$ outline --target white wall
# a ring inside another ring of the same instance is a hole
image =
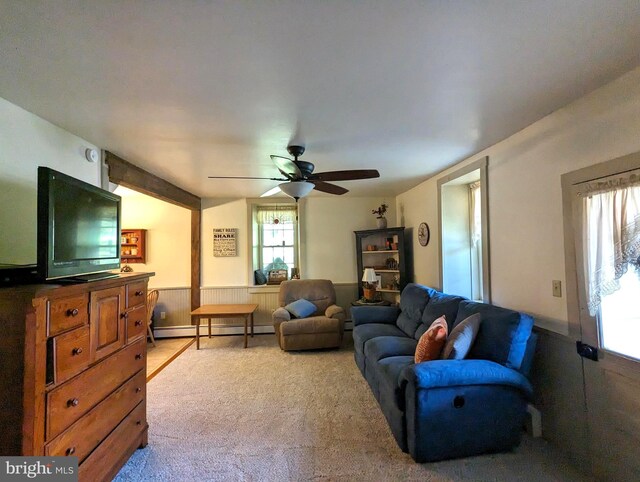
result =
[[[388,227],[396,227],[395,200],[381,197],[322,197],[310,197],[305,200],[303,223],[302,228],[306,245],[303,249],[303,277],[308,278],[330,279],[335,283],[357,282],[356,248],[354,230],[376,229],[376,215],[370,213],[384,202],[390,206],[386,216]]]
[[[90,163],[85,159],[84,150],[97,147],[5,100],[0,97],[0,264],[35,264],[37,259],[36,250],[37,188],[37,166],[49,167],[94,185],[100,186],[100,163]]]
[[[146,263],[135,263],[130,265],[135,271],[146,272],[155,272],[155,276],[151,277],[149,285],[154,288],[181,287],[189,287],[191,283],[190,279],[191,247],[191,211],[137,192],[119,187],[114,192],[122,196],[122,229],[146,229]]]
[[[397,197],[398,215],[407,227],[417,227],[423,220],[430,224],[432,235],[429,247],[421,248],[414,239],[415,281],[438,287],[437,179],[483,156],[489,156],[488,182],[492,302],[496,304],[528,312],[537,316],[539,324],[561,333],[568,333],[566,299],[552,297],[552,280],[561,280],[565,287],[563,225],[560,174],[619,157],[640,150],[640,67],[626,75],[546,117],[507,139],[467,159],[459,164]]]
[[[356,282],[355,237],[352,231],[376,228],[376,217],[370,212],[384,202],[390,206],[387,215],[389,228],[395,225],[395,200],[379,197],[352,198],[347,197],[311,196],[300,201],[301,205],[302,267],[302,277],[307,278],[327,278],[337,283]],[[202,285],[206,287],[223,286],[246,286],[253,283],[249,278],[249,267],[247,201],[243,199],[207,199],[203,201],[202,236]],[[238,228],[238,257],[218,258],[213,256],[212,228]]]
[[[202,200],[202,251],[201,255],[202,276],[201,283],[203,287],[228,286],[247,286],[248,282],[247,217],[247,204],[245,199],[210,199]],[[237,228],[237,247],[238,257],[213,257],[213,228]]]

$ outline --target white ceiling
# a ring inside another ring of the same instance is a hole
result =
[[[258,1],[91,1],[1,0],[0,5],[0,96],[202,197],[255,197],[275,185],[273,181],[208,180],[207,175],[274,176],[278,174],[268,154],[287,155],[285,147],[293,137],[308,148],[302,159],[316,163],[316,172],[349,168],[378,168],[382,177],[376,180],[341,182],[354,195],[392,195],[407,190],[438,171],[497,142],[640,64],[640,4],[639,0],[433,1],[306,1],[302,0]]]

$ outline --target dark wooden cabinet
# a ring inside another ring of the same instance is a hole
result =
[[[355,231],[358,290],[359,296],[363,297],[363,288],[362,277],[365,268],[374,268],[380,281],[377,291],[381,299],[393,303],[398,302],[400,293],[409,281],[408,274],[410,266],[410,258],[406,243],[404,227],[393,227],[391,228]]]
[[[127,273],[113,279],[70,285],[41,285],[19,286],[0,289],[0,324],[4,332],[0,343],[0,419],[3,435],[0,439],[0,455],[18,455],[33,456],[50,455],[77,456],[79,460],[79,481],[110,481],[133,452],[147,444],[146,397],[146,303],[147,282],[152,273]]]

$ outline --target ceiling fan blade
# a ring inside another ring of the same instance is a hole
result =
[[[236,176],[208,176],[208,178],[213,179],[244,179],[265,180],[284,181],[288,181],[289,179],[278,178],[268,177],[258,177]]]
[[[282,174],[288,178],[287,180],[299,179],[302,177],[302,173],[298,167],[291,159],[280,156],[272,155],[270,157]]]
[[[280,192],[281,192],[281,190],[279,186],[275,186],[275,187],[271,189],[260,195],[260,197],[268,197],[276,194]]]
[[[316,173],[309,176],[307,180],[334,181],[355,180],[377,178],[381,176],[378,171],[374,169],[370,169],[368,170],[350,170],[332,171]]]
[[[328,183],[323,181],[317,180],[311,180],[307,181],[314,184],[316,190],[332,194],[339,195],[346,194],[348,190],[340,186]]]

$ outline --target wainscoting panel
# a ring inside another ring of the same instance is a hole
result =
[[[159,288],[159,293],[158,302],[154,311],[154,328],[157,328],[190,324],[190,305],[191,301],[190,288]],[[166,313],[166,319],[161,319],[161,312]]]
[[[279,306],[277,289],[261,289],[253,287],[240,286],[238,287],[209,287],[201,289],[201,304],[232,304],[255,303],[259,306],[254,315],[254,326],[271,326],[271,313]],[[157,329],[178,327],[191,325],[190,308],[190,288],[161,288],[157,305],[154,311],[154,327]],[[357,283],[352,283],[335,284],[337,304],[345,309],[349,318],[350,303],[357,298]],[[236,318],[218,319],[211,323],[220,327],[238,326],[241,322]],[[165,312],[166,318],[161,320],[161,312]]]
[[[576,352],[575,340],[563,335],[555,333],[536,327],[535,330],[539,336],[531,374],[531,379],[534,390],[534,404],[542,413],[542,434],[545,439],[567,454],[578,466],[584,468],[584,461],[588,459],[588,437],[586,409],[583,385],[582,361]]]

